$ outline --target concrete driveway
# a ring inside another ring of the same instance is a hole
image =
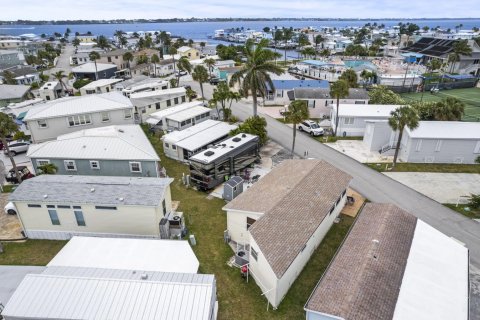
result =
[[[15,156],[14,155],[14,160],[17,166],[21,166],[22,165],[27,166],[32,173],[34,172],[30,160],[26,155],[26,153],[22,153]],[[12,167],[12,165],[9,157],[4,154],[2,149],[2,151],[0,151],[0,161],[2,161],[5,167],[5,172],[8,172]]]
[[[22,233],[21,234],[22,229],[19,218],[15,215],[11,215],[7,214],[4,210],[5,205],[8,203],[8,199],[9,193],[0,193],[0,240],[7,240],[18,239],[23,238]]]
[[[385,172],[384,174],[401,183],[441,203],[457,203],[458,200],[461,203],[466,203],[467,199],[461,196],[468,196],[471,194],[480,194],[480,174],[452,173],[436,173],[414,172]]]
[[[40,266],[0,266],[0,303],[6,306],[6,304],[18,286],[27,274],[35,273],[36,274],[40,273],[44,271],[46,267]]]

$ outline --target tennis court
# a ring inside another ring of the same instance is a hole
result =
[[[423,101],[439,101],[447,97],[454,97],[460,100],[465,103],[465,114],[463,120],[468,121],[480,121],[480,88],[469,88],[467,89],[462,89],[442,90],[436,94],[432,94],[429,92],[425,92],[423,95]],[[406,102],[410,101],[421,100],[422,98],[422,93],[408,93],[406,94],[401,94],[402,98],[404,98]]]

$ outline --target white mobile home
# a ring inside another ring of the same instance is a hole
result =
[[[115,85],[123,80],[121,79],[101,79],[89,83],[86,85],[80,88],[80,91],[81,95],[95,94],[106,93],[110,92],[115,91]]]
[[[214,144],[228,137],[229,133],[238,127],[235,125],[231,125],[227,123],[209,119],[207,120],[181,131],[174,131],[165,135],[162,137],[165,155],[171,158],[181,161],[187,161],[189,157],[198,152],[207,149],[209,145]]]
[[[63,89],[63,88],[60,82],[56,81],[49,81],[51,82],[46,82],[43,86],[39,88],[38,93],[39,97],[44,100],[47,101],[54,100],[64,96]]]
[[[153,78],[149,78],[143,79],[139,81],[135,81],[135,79],[128,80],[123,83],[116,86],[118,90],[122,91],[123,94],[128,97],[132,94],[143,92],[147,92],[165,90],[169,88],[169,82],[165,80],[161,80]]]
[[[170,107],[166,109],[155,112],[149,115],[149,116],[145,122],[161,130],[165,130],[169,129],[168,122],[168,118],[176,114],[199,106],[203,106],[205,104],[201,101],[194,101],[192,102],[183,103],[179,105]],[[208,120],[205,117],[204,120]]]
[[[391,117],[391,112],[400,107],[400,105],[374,105],[352,104],[339,104],[337,136],[364,136],[365,132],[366,122],[374,120],[387,120]],[[337,111],[336,102],[332,106],[330,117],[333,130],[335,130]]]
[[[320,243],[345,205],[347,189],[352,178],[347,174],[324,161],[316,160],[285,160],[247,190],[238,196],[223,208],[227,213],[227,224],[228,236],[242,249],[235,254],[240,254],[248,266],[250,274],[256,281],[265,296],[273,307],[277,308],[289,289]]]
[[[167,130],[183,130],[190,127],[207,120],[211,118],[211,109],[203,106],[197,106],[170,115],[166,117]]]
[[[346,238],[312,293],[305,306],[307,320],[369,319],[422,320],[434,319],[441,320],[448,320],[452,319],[465,320],[469,319],[469,256],[468,249],[456,240],[442,233],[405,211],[393,205],[368,203],[357,218]]]
[[[33,142],[36,143],[54,139],[63,134],[71,133],[77,131],[88,128],[94,128],[115,125],[134,124],[133,107],[129,99],[117,92],[105,93],[107,94],[90,95],[78,97],[67,97],[47,102],[29,111],[24,119],[31,133]]]
[[[160,238],[160,221],[171,213],[172,209],[171,203],[170,184],[173,180],[168,178],[145,178],[92,176],[43,175],[23,181],[10,196],[8,200],[13,203],[26,236],[32,239],[68,239],[75,235],[150,238]]]
[[[130,99],[135,108],[136,112],[142,116],[145,120],[147,116],[157,111],[181,104],[186,102],[186,89],[182,87],[180,88],[175,88],[162,90],[148,91],[139,92],[130,94]]]

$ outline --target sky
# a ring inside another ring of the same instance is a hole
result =
[[[277,17],[309,18],[313,17],[326,18],[467,18],[480,18],[480,6],[478,0],[462,0],[461,4],[455,0],[417,1],[393,0],[341,0],[239,0],[202,0],[198,1],[188,0],[74,0],[42,0],[0,0],[0,20],[15,20],[19,19],[34,20],[112,19],[165,18],[181,18],[198,17],[202,18],[225,17],[264,17],[268,18]]]

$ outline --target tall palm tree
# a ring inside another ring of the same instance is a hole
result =
[[[79,45],[80,45],[80,41],[76,36],[72,41],[72,44],[77,50]]]
[[[127,61],[129,72],[131,76],[131,63],[134,59],[134,56],[132,52],[128,51],[124,53],[123,56],[122,55],[124,61]]]
[[[168,54],[171,55],[173,60],[174,74],[176,73],[176,67],[175,56],[177,53],[177,49],[175,47],[171,46],[168,49]],[[177,84],[178,86],[178,81]]]
[[[114,33],[115,38],[116,36],[117,42],[119,45],[120,43],[120,39],[124,37],[125,32],[121,30],[116,30]]]
[[[211,72],[212,68],[216,63],[216,61],[212,58],[208,58],[204,60],[204,63],[207,67],[209,72],[210,79],[211,77]]]
[[[187,73],[191,73],[192,71],[192,66],[188,58],[186,57],[181,57],[178,61],[177,65],[178,69],[177,80],[177,86],[179,85],[180,81],[180,71],[186,71]]]
[[[448,97],[437,102],[433,110],[433,116],[435,120],[442,121],[459,121],[463,117],[465,110],[465,104],[461,101],[456,98],[452,97]]]
[[[297,124],[309,118],[309,111],[307,102],[303,100],[295,100],[289,104],[285,119],[289,122],[293,124],[293,139],[291,153],[293,159],[296,137],[297,128]]]
[[[339,80],[331,84],[330,91],[330,96],[334,97],[336,99],[336,103],[337,109],[336,107],[335,122],[335,129],[334,134],[336,137],[337,133],[339,118],[339,104],[340,99],[346,98],[348,96],[349,92],[349,88],[348,83],[344,80]]]
[[[472,54],[472,49],[470,45],[468,44],[468,40],[459,40],[453,44],[453,52],[450,54],[449,59],[451,56],[451,60],[450,73],[452,73],[456,62],[460,61],[460,57],[463,55],[464,56],[471,56]]]
[[[98,75],[97,64],[96,60],[100,59],[100,54],[98,52],[94,51],[93,51],[89,53],[89,59],[94,62],[95,66],[95,80],[98,80]]]
[[[61,85],[65,92],[66,90],[67,92],[67,88],[64,82],[63,83],[63,78],[67,77],[68,76],[64,74],[64,71],[60,70],[53,74],[53,76],[56,80],[60,82]]]
[[[325,40],[323,36],[319,34],[320,35],[315,36],[314,40],[315,46],[315,59],[317,58],[318,46],[319,44],[323,43],[324,39]]]
[[[207,82],[208,80],[208,73],[206,69],[206,68],[201,65],[197,65],[193,70],[192,77],[193,80],[198,82],[200,86],[202,97],[203,101],[205,99],[203,87],[203,83]]]
[[[153,54],[150,59],[151,63],[155,64],[154,65],[154,75],[156,78],[156,64],[160,62],[160,59],[158,55],[157,54]]]
[[[230,81],[231,87],[235,82],[239,83],[245,97],[248,97],[249,93],[251,92],[253,100],[253,115],[257,117],[257,96],[265,97],[268,89],[274,90],[274,86],[269,73],[273,73],[279,75],[283,73],[283,69],[277,66],[272,62],[278,54],[266,48],[268,44],[268,39],[263,39],[255,46],[252,40],[248,40],[243,50],[247,61],[240,70],[233,74]]]
[[[3,144],[7,154],[11,162],[13,168],[15,172],[18,183],[21,183],[21,177],[19,173],[13,156],[10,152],[7,140],[7,137],[14,135],[18,131],[18,127],[11,117],[5,113],[0,112],[0,139]]]
[[[284,42],[285,47],[284,48],[284,60],[286,66],[287,56],[287,42],[292,39],[293,35],[293,29],[291,28],[284,28],[283,30],[283,34],[282,39]]]
[[[416,110],[409,106],[402,106],[391,112],[391,116],[388,121],[389,124],[393,131],[399,131],[399,134],[394,156],[393,163],[393,167],[395,167],[400,147],[404,129],[407,127],[411,130],[413,130],[418,127],[419,123],[419,117]]]
[[[274,44],[275,50],[276,53],[277,51],[277,43],[282,40],[283,34],[283,32],[279,29],[275,29],[275,31],[273,35]],[[275,64],[276,62],[276,57],[275,59]]]
[[[233,101],[238,101],[241,97],[238,92],[231,91],[229,87],[224,81],[218,84],[217,88],[214,89],[213,93],[213,97],[211,101],[214,105],[220,104],[222,111],[224,121],[228,121],[230,117],[231,113],[230,109]],[[229,106],[226,105],[230,102]]]
[[[103,50],[109,49],[111,46],[108,40],[105,36],[101,35],[98,37],[97,38],[95,42],[97,43],[93,46],[96,47],[97,47]]]

